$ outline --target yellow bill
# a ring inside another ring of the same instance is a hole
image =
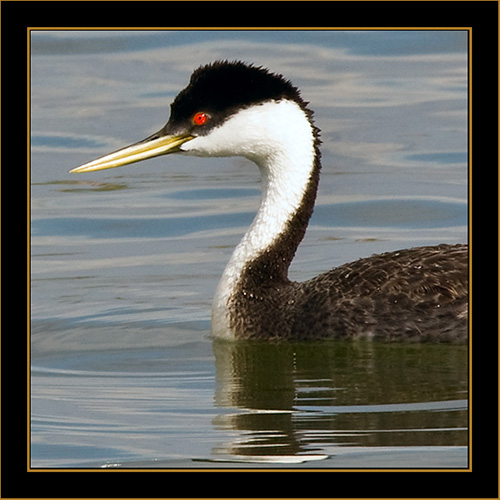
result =
[[[71,170],[70,173],[78,173],[95,171],[119,167],[122,166],[158,156],[178,152],[182,144],[194,138],[191,134],[173,135],[164,135],[155,134],[142,141],[129,146],[109,154]]]

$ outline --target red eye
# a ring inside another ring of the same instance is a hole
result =
[[[192,121],[194,125],[201,126],[208,122],[210,118],[210,114],[203,112],[197,112],[193,117]]]

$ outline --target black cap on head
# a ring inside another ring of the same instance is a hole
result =
[[[192,128],[193,116],[200,111],[211,115],[211,126],[203,128],[207,131],[214,126],[220,124],[237,111],[241,109],[267,101],[286,99],[293,100],[306,110],[306,103],[302,100],[299,90],[281,75],[274,74],[263,68],[239,62],[219,61],[200,67],[193,72],[189,85],[178,94],[171,106],[171,115],[168,123],[165,128],[165,132],[170,133],[176,130],[184,130]]]

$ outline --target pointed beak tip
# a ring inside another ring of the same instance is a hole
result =
[[[78,167],[74,168],[68,171],[68,173],[81,173],[85,171],[85,169],[81,167]]]

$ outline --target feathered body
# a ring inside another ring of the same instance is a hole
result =
[[[467,339],[468,300],[467,291],[468,258],[466,245],[441,245],[409,249],[376,255],[345,264],[305,282],[299,283],[289,281],[286,276],[270,278],[268,265],[258,261],[243,273],[239,286],[230,299],[230,326],[238,338],[255,339],[287,339],[294,340],[317,339],[374,339],[388,341],[422,341],[458,342]]]

